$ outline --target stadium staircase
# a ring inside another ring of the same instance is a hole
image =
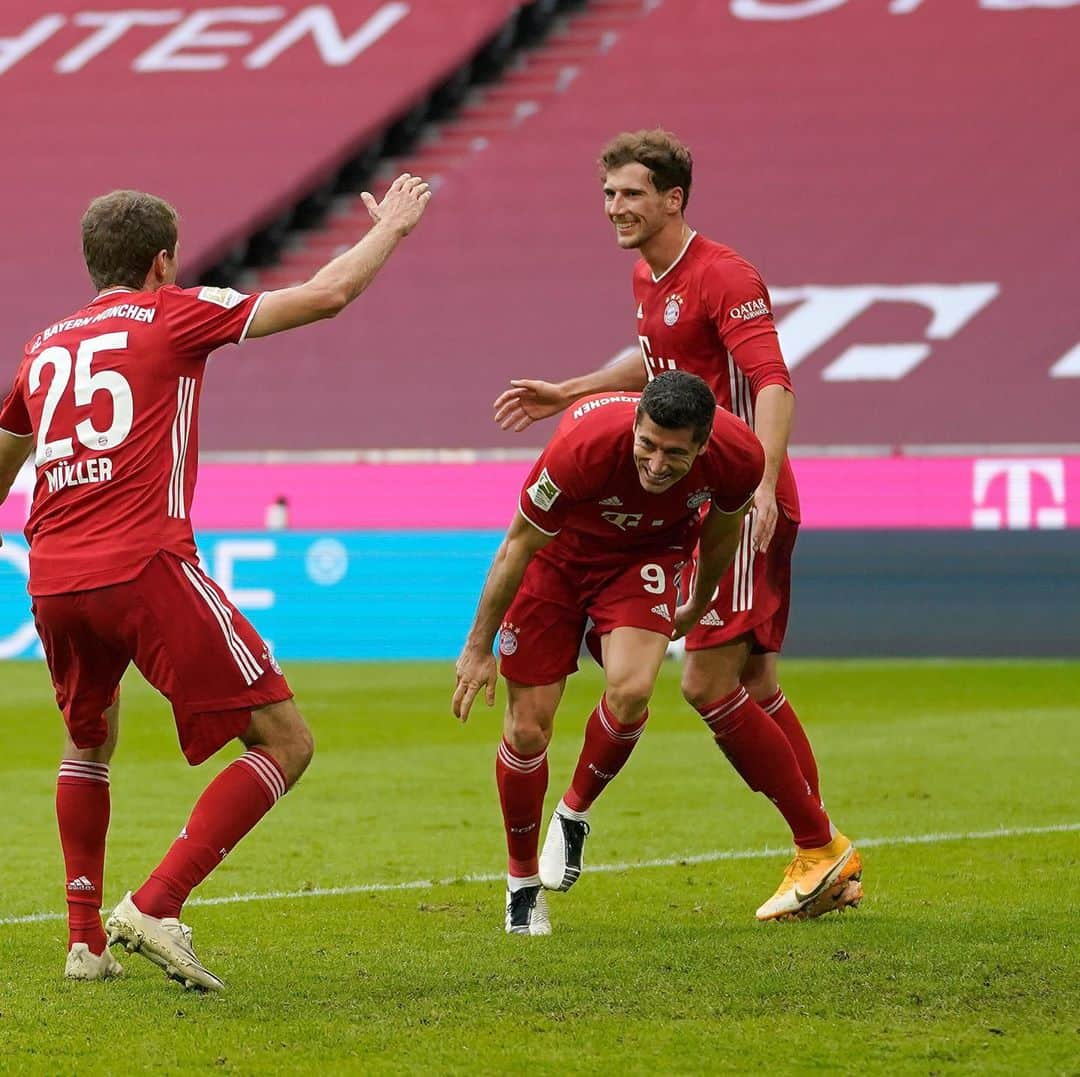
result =
[[[314,192],[280,222],[252,238],[241,264],[216,265],[203,275],[207,282],[230,278],[247,291],[274,289],[303,281],[331,257],[350,247],[368,226],[369,218],[358,191],[369,188],[379,197],[393,177],[405,171],[425,177],[437,189],[449,174],[465,169],[503,136],[525,124],[571,86],[588,64],[610,51],[625,26],[649,15],[661,0],[573,0],[569,3],[535,3],[523,7],[495,38],[431,98],[393,124],[343,171],[335,188]]]

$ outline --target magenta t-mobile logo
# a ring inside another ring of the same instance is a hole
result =
[[[1060,529],[1066,526],[1065,469],[1063,460],[1051,458],[1028,458],[1024,459],[979,459],[974,462],[972,526],[976,529]]]

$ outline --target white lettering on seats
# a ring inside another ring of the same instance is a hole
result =
[[[5,72],[46,41],[66,24],[63,15],[45,15],[33,23],[20,36],[8,38],[0,38],[0,75]]]
[[[410,12],[406,3],[389,3],[384,5],[347,39],[343,37],[333,11],[326,5],[315,5],[305,9],[245,58],[245,66],[252,69],[264,68],[308,34],[312,37],[322,59],[328,66],[345,66],[373,45]]]
[[[749,20],[765,20],[769,21],[805,19],[833,10],[844,5],[848,0],[801,0],[795,3],[777,3],[772,0],[731,0],[731,13],[739,18]]]
[[[953,284],[809,286],[772,289],[774,304],[800,304],[777,322],[787,366],[792,370],[827,341],[876,304],[882,302],[916,304],[929,309],[932,316],[925,334],[929,340],[949,339],[1000,293],[999,285],[991,282]],[[855,344],[837,357],[823,373],[824,380],[895,380],[907,374],[930,354],[930,346],[924,343],[907,342],[884,345]]]
[[[246,46],[252,43],[252,35],[246,31],[222,31],[208,32],[208,28],[216,23],[239,22],[256,24],[277,21],[286,13],[282,7],[233,7],[198,11],[191,15],[135,60],[134,69],[141,72],[166,71],[204,71],[224,68],[229,60],[224,52],[183,53],[185,49],[233,48]]]
[[[84,12],[75,16],[74,22],[79,26],[97,27],[98,31],[92,34],[78,46],[66,53],[55,65],[56,72],[65,74],[78,71],[93,58],[115,43],[131,29],[140,26],[150,27],[170,25],[179,21],[183,14],[177,10],[149,11],[144,9],[107,12]]]

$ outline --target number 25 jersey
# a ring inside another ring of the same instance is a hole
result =
[[[36,596],[84,590],[132,580],[155,554],[164,550],[193,563],[197,558],[189,514],[197,474],[199,400],[207,357],[214,348],[243,340],[261,299],[226,289],[165,287],[148,293],[114,288],[98,296],[83,309],[43,330],[28,342],[12,390],[0,408],[0,429],[32,439],[36,478],[32,507],[25,534],[30,546],[30,593]]]

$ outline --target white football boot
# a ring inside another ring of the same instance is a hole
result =
[[[109,916],[105,926],[109,944],[121,943],[129,952],[139,953],[164,970],[166,976],[179,982],[186,988],[221,992],[226,987],[220,979],[203,966],[195,954],[191,944],[192,930],[175,918],[155,918],[142,913],[133,902],[129,891]]]
[[[93,954],[85,943],[75,943],[71,947],[67,955],[64,973],[65,978],[82,981],[106,980],[123,976],[123,968],[106,946],[100,956]]]
[[[583,864],[583,846],[591,828],[585,820],[572,818],[562,812],[562,803],[553,812],[539,861],[539,872],[541,883],[548,890],[567,891],[580,876]]]
[[[511,890],[509,885],[506,890],[505,923],[505,931],[509,934],[541,936],[551,935],[551,926],[546,897],[541,886],[538,884]]]

